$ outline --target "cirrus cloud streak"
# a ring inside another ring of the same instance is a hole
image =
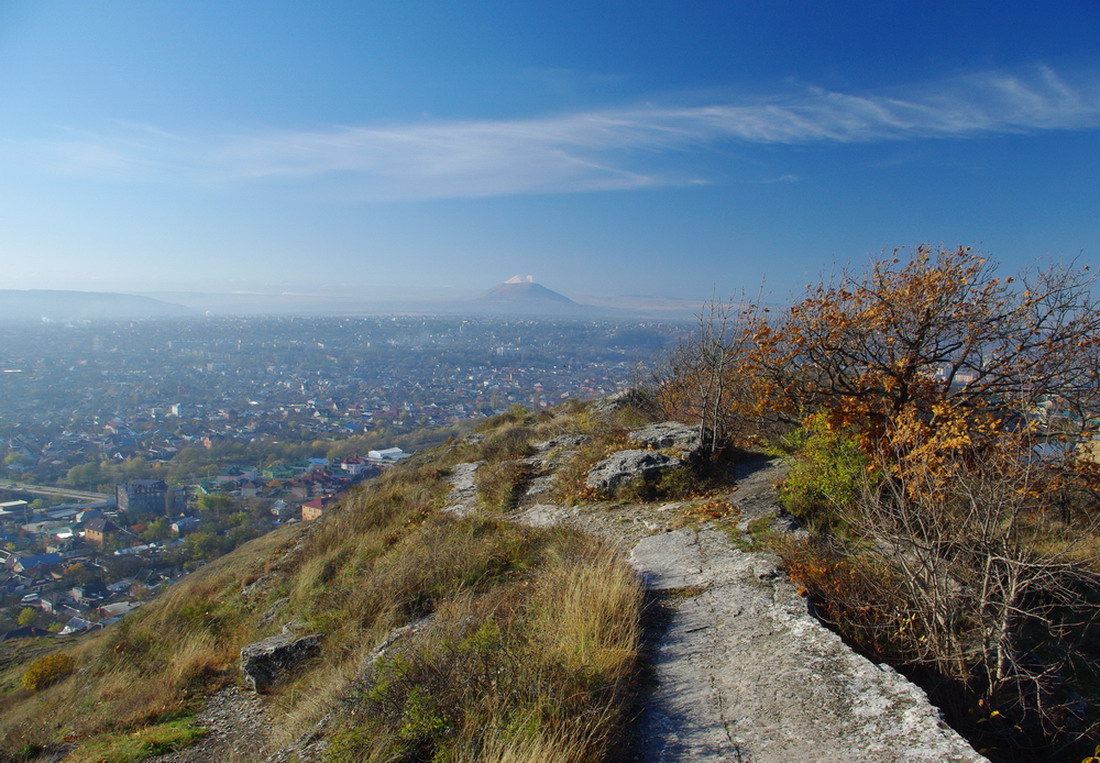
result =
[[[54,141],[7,141],[8,154],[57,171],[114,180],[208,184],[327,182],[339,195],[360,200],[389,200],[617,190],[702,182],[698,157],[721,145],[856,143],[972,137],[997,134],[1089,129],[1100,126],[1100,90],[1095,77],[1067,81],[1044,66],[1021,73],[990,72],[883,93],[861,95],[811,88],[749,103],[683,107],[620,108],[526,119],[457,121],[376,126],[338,126],[314,130],[276,130],[250,135],[183,136],[150,126],[128,124],[111,134],[74,133]]]

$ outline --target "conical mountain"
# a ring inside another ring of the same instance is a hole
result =
[[[566,304],[575,304],[572,300],[557,292],[547,288],[535,282],[532,276],[523,277],[516,275],[479,297],[480,300],[502,301],[523,303],[554,302]]]

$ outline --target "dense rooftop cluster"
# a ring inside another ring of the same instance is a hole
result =
[[[680,329],[667,324],[397,317],[352,319],[249,318],[0,327],[0,451],[8,475],[28,475],[37,481],[57,479],[73,466],[101,460],[170,459],[182,449],[231,442],[276,442],[326,440],[371,432],[387,435],[443,426],[505,410],[515,403],[542,408],[570,397],[590,398],[616,391]]]

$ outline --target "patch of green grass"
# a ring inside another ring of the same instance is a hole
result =
[[[176,720],[131,731],[110,732],[98,735],[81,743],[66,759],[69,763],[97,763],[104,761],[111,763],[127,763],[148,757],[181,750],[192,745],[207,732],[193,724],[193,718]]]
[[[722,522],[717,526],[725,532],[734,547],[745,552],[774,551],[775,543],[780,536],[772,529],[773,516],[768,515],[749,521],[746,532],[739,529],[735,523]]]

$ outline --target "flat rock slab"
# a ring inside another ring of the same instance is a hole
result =
[[[775,556],[738,551],[720,531],[685,529],[645,538],[636,546],[630,559],[651,590],[664,592],[670,620],[653,657],[656,686],[644,709],[639,733],[641,758],[647,761],[721,760],[742,761],[984,761],[961,736],[944,724],[922,690],[889,667],[877,665],[858,655],[808,613],[806,602],[778,570]]]
[[[570,516],[572,512],[567,508],[551,504],[535,504],[513,517],[514,521],[527,526],[539,528],[546,528],[555,526]]]
[[[592,467],[588,473],[586,481],[587,486],[612,495],[622,487],[637,479],[649,482],[655,482],[665,473],[682,465],[683,461],[653,451],[637,449],[627,449],[618,451]]]
[[[629,438],[634,442],[656,449],[673,448],[688,456],[696,456],[702,449],[703,443],[701,433],[698,427],[686,425],[676,422],[669,421],[652,424],[630,431]]]
[[[460,516],[465,516],[475,511],[478,504],[477,490],[475,480],[477,471],[483,463],[482,461],[461,463],[454,466],[448,478],[452,488],[448,496],[448,505],[441,510]]]

